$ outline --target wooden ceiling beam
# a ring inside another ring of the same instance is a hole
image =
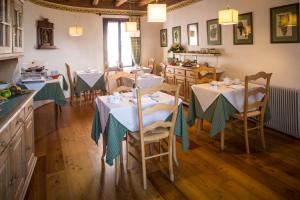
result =
[[[128,1],[129,0],[117,0],[115,4],[115,7],[118,7],[122,5]]]
[[[156,0],[141,0],[138,5],[141,7],[146,5],[155,1]]]
[[[93,6],[97,6],[98,5],[100,0],[92,0],[92,4]]]

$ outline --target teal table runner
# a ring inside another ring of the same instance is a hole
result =
[[[194,124],[196,118],[200,119],[204,119],[210,122],[211,124],[211,128],[209,134],[210,136],[214,136],[216,135],[220,132],[225,129],[226,125],[226,121],[230,119],[230,118],[233,114],[238,112],[238,111],[221,93],[214,102],[209,106],[205,112],[203,112],[202,108],[196,96],[192,90],[192,95],[191,100],[189,104],[188,115],[188,124],[191,128]],[[269,121],[271,118],[271,116],[269,108],[268,105],[265,114],[265,121]]]
[[[46,83],[42,89],[38,91],[38,92],[34,97],[34,101],[47,100],[54,100],[55,103],[60,106],[64,106],[66,103],[67,102],[64,95],[63,91],[59,82],[52,82],[50,83]]]
[[[95,86],[91,87],[79,76],[77,76],[77,80],[75,86],[75,94],[78,98],[79,97],[81,92],[84,91],[88,91],[99,90],[104,91],[106,90],[105,86],[105,82],[103,74],[99,79],[94,85]]]
[[[124,126],[110,113],[105,130],[103,134],[107,141],[106,161],[109,165],[113,165],[113,161],[120,153],[120,144],[122,141],[124,136],[128,130],[125,126]],[[182,142],[181,141],[181,146],[183,151],[188,151],[189,146],[189,142],[187,128],[185,119],[183,115],[183,106],[181,103],[179,106],[177,120],[175,127],[175,135],[181,138]],[[96,105],[96,110],[94,116],[91,134],[92,139],[93,139],[97,145],[100,138],[101,130],[100,116],[98,108]],[[171,121],[172,114],[166,119]]]

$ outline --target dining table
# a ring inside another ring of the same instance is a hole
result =
[[[244,99],[245,87],[243,83],[234,85],[225,85],[224,82],[217,82],[217,84],[213,85],[210,83],[198,84],[192,85],[192,92],[191,99],[189,103],[188,116],[187,124],[191,127],[195,124],[195,120],[198,118],[200,120],[206,120],[211,123],[211,127],[209,131],[209,135],[213,137],[220,133],[224,132],[225,126],[226,128],[226,123],[234,113],[242,113],[244,106]],[[253,96],[248,100],[250,104],[257,100],[261,100],[264,96],[259,92],[256,96]],[[265,114],[265,121],[271,120],[271,115],[268,105]],[[249,89],[259,87],[262,85],[251,83],[249,85]]]
[[[55,108],[54,106],[55,112],[55,126],[57,129],[58,125],[58,121],[57,123],[58,117],[58,110],[61,106],[65,106],[67,102],[63,90],[68,90],[68,85],[63,75],[59,75],[61,76],[57,79],[48,78],[44,81],[40,82],[32,82],[20,83],[23,87],[29,90],[33,90],[37,92],[36,93],[33,100],[36,101],[53,100],[54,102]]]
[[[98,96],[95,101],[96,103],[96,108],[94,115],[91,134],[91,137],[97,145],[102,133],[103,145],[103,154],[102,158],[106,157],[106,163],[112,166],[115,159],[115,167],[118,168],[118,163],[121,150],[121,144],[127,131],[136,132],[139,130],[138,121],[138,113],[136,99],[131,91],[127,93],[122,93],[119,102],[115,103],[110,102],[110,96]],[[182,100],[179,101],[177,118],[174,133],[177,137],[181,139],[181,147],[183,151],[188,151],[189,145],[189,141],[185,117],[184,119]],[[143,108],[149,107],[159,103],[167,103],[169,104],[174,103],[174,96],[162,92],[158,92],[155,98],[150,97],[142,98],[142,104]],[[165,111],[160,111],[144,117],[144,124],[147,125],[159,120],[171,120],[172,113]],[[175,144],[175,136],[174,138],[174,146]],[[174,159],[177,159],[176,154]]]
[[[74,75],[75,83],[75,94],[78,98],[80,96],[81,92],[86,91],[94,91],[98,90],[101,91],[105,91],[106,89],[105,85],[104,74],[102,71],[95,69],[90,69],[86,70],[77,70],[74,72],[75,76]]]
[[[142,66],[134,66],[130,67],[124,67],[121,69],[125,72],[129,73],[133,73],[137,72],[142,71],[145,73],[151,73],[152,71],[152,69],[148,67]]]
[[[137,76],[137,80],[136,87],[140,87],[138,88],[143,89],[148,88],[154,85],[162,83],[164,80],[164,78],[160,76],[153,74],[148,73],[144,73],[140,74],[138,72]],[[132,77],[131,79],[127,78],[123,78],[123,84],[130,87],[131,86],[133,85],[134,81],[134,80]]]

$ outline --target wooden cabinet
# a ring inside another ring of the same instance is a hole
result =
[[[15,199],[23,199],[26,193],[27,188],[29,184],[37,159],[34,154],[34,121],[32,105],[33,101],[32,102],[33,95],[29,95],[28,99],[16,108],[12,117],[4,122],[0,122],[0,192],[0,199],[6,200]]]
[[[14,57],[18,57],[24,50],[24,43],[23,20],[23,0],[0,0],[0,59],[10,58]]]
[[[9,194],[9,188],[11,183],[10,181],[9,164],[8,153],[8,149],[6,149],[0,156],[0,199],[2,200],[6,200],[10,199]]]
[[[25,155],[26,173],[27,173],[31,170],[34,160],[34,122],[33,113],[31,112],[27,118],[25,122]]]
[[[12,27],[11,8],[11,0],[0,0],[0,54],[12,53]]]
[[[24,124],[18,131],[15,136],[11,143],[10,148],[9,154],[10,168],[10,179],[11,185],[10,189],[11,199],[20,199],[25,180],[25,171],[26,169],[24,164],[25,160],[25,149],[24,128]]]
[[[177,84],[175,85],[181,84],[180,92],[180,96],[182,99],[184,103],[188,103],[191,97],[192,91],[191,86],[195,84],[196,82],[196,77],[193,71],[193,68],[188,68],[177,66],[167,66],[166,71],[165,82],[169,83],[170,84]],[[223,71],[217,71],[217,79],[219,79]],[[211,74],[207,74],[206,76],[211,76]]]

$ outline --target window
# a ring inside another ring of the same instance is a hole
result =
[[[115,67],[120,62],[122,62],[123,66],[132,66],[133,62],[132,63],[132,58],[131,39],[129,33],[125,32],[125,23],[128,19],[104,19],[104,59],[106,64],[107,62],[109,67]]]
[[[10,1],[8,0],[0,0],[0,53],[7,53],[11,52],[11,29],[10,12]]]

